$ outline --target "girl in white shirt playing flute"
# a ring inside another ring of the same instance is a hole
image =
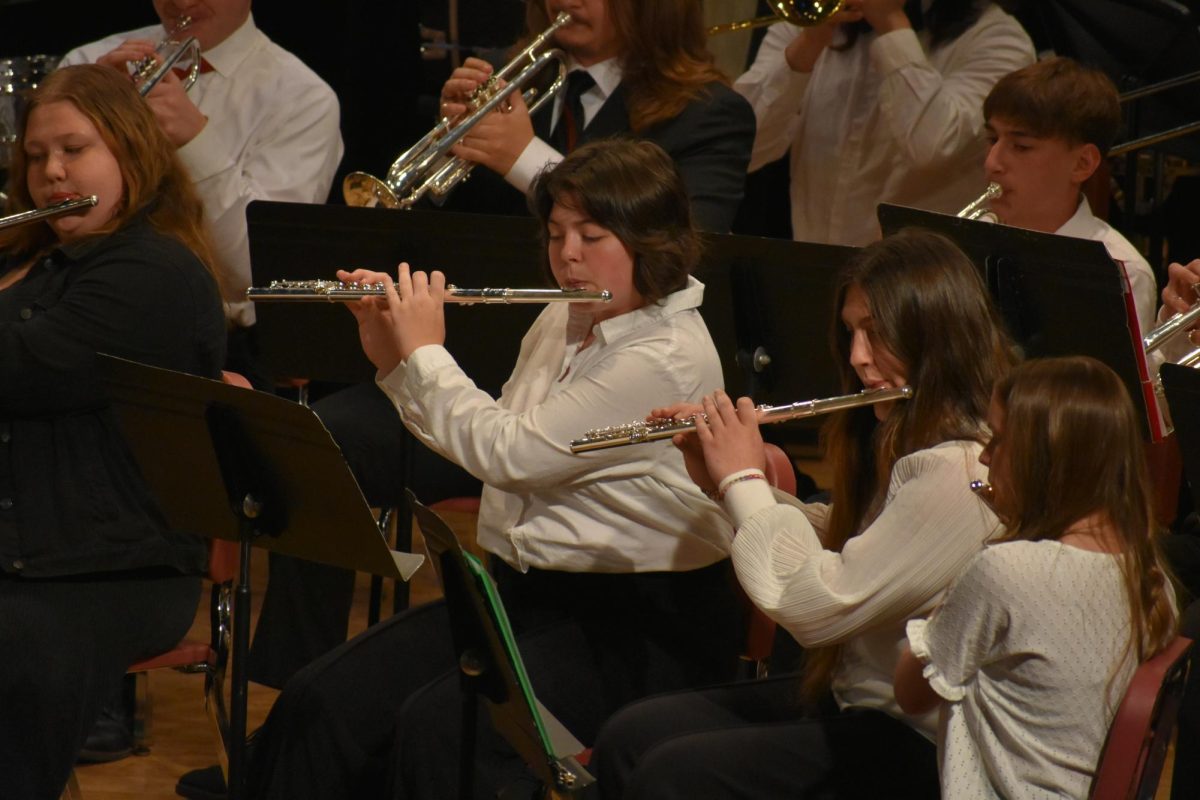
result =
[[[1112,718],[1137,665],[1160,650],[1175,631],[1173,590],[1158,556],[1157,531],[1142,445],[1142,428],[1123,383],[1111,369],[1088,357],[1041,359],[1021,366],[996,386],[987,418],[993,435],[979,460],[988,467],[994,507],[1007,529],[998,542],[987,547],[957,581],[931,619],[908,622],[908,644],[895,673],[896,698],[906,711],[919,714],[940,705],[939,754],[943,798],[1085,798]]]
[[[907,230],[866,248],[845,267],[839,283],[833,337],[846,391],[911,385],[913,399],[859,408],[831,416],[825,432],[826,453],[834,465],[832,504],[801,504],[773,494],[763,478],[763,447],[753,403],[744,397],[735,405],[723,392],[706,397],[695,434],[677,438],[697,484],[721,497],[737,526],[732,555],[739,580],[754,604],[785,627],[808,652],[803,701],[794,675],[654,698],[623,709],[603,728],[591,760],[604,796],[641,798],[740,797],[938,797],[934,715],[907,715],[897,707],[890,683],[908,619],[926,614],[996,528],[994,514],[969,490],[970,480],[984,477],[977,460],[985,435],[984,418],[992,384],[1011,366],[1012,351],[977,271],[953,243],[933,233]],[[656,409],[655,416],[689,415],[695,406]]]
[[[680,453],[667,443],[581,456],[570,453],[569,441],[590,428],[628,422],[665,397],[694,402],[723,382],[717,353],[698,310],[705,287],[689,275],[700,255],[684,186],[667,154],[646,141],[613,140],[582,146],[537,180],[530,204],[544,226],[548,270],[559,287],[612,291],[611,303],[552,304],[543,311],[524,338],[516,365],[498,400],[477,389],[444,347],[444,276],[399,268],[399,279],[363,270],[338,275],[344,280],[386,282],[389,295],[353,305],[365,351],[379,369],[377,380],[416,437],[484,482],[477,541],[486,550],[538,698],[584,743],[591,741],[602,720],[621,705],[649,693],[733,678],[744,613],[737,602],[728,554],[732,525],[688,476]],[[251,778],[253,792],[266,797],[381,797],[386,761],[393,760],[394,792],[409,798],[456,795],[459,713],[459,680],[444,606],[435,602],[382,622],[297,674],[278,700],[256,746]],[[477,748],[475,784],[490,797],[523,768],[489,727]]]

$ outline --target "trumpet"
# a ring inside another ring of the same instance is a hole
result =
[[[715,25],[708,28],[707,33],[711,35],[747,30],[780,22],[788,22],[796,26],[805,27],[821,24],[839,10],[843,0],[806,0],[802,3],[795,0],[772,0],[769,5],[774,15],[759,17]]]
[[[522,89],[553,62],[557,62],[557,74],[552,84],[543,92],[532,86],[522,96],[532,115],[564,86],[566,77],[566,61],[564,53],[556,48],[547,47],[547,43],[556,31],[573,20],[569,14],[561,11],[551,25],[514,58],[473,92],[467,103],[468,111],[455,118],[443,118],[432,130],[395,160],[383,180],[363,172],[352,172],[343,180],[343,194],[347,205],[409,209],[428,192],[438,197],[445,196],[457,184],[468,177],[475,163],[449,155],[449,151],[483,118],[506,101],[513,92]],[[497,85],[502,80],[506,82],[502,88]]]
[[[185,91],[189,90],[199,76],[201,61],[199,41],[194,37],[188,37],[180,41],[175,38],[191,25],[191,18],[186,16],[179,19],[177,24],[155,48],[155,54],[136,62],[132,74],[141,96],[147,95],[162,78],[187,56],[189,66],[183,82]]]
[[[1003,194],[1002,186],[992,181],[981,196],[964,207],[956,215],[957,217],[974,220],[982,220],[996,221],[997,217],[988,207],[989,202],[999,197]]]
[[[0,218],[0,229],[13,227],[56,216],[82,212],[88,208],[94,207],[98,202],[97,195],[90,196],[66,201],[39,209],[31,210]]]
[[[626,424],[589,430],[580,438],[570,441],[570,451],[577,454],[596,450],[668,439],[677,434],[696,430],[695,417],[679,420],[638,421]],[[816,416],[877,403],[912,398],[912,387],[905,386],[896,388],[867,390],[853,394],[799,402],[778,406],[761,406],[757,407],[759,424],[775,423],[801,418]]]
[[[385,283],[365,283],[319,280],[275,280],[266,287],[252,287],[246,290],[246,299],[254,301],[289,302],[350,302],[369,297],[386,296]],[[612,296],[609,290],[592,291],[573,289],[525,288],[460,288],[451,284],[446,286],[445,300],[460,304],[509,304],[565,302],[610,302]]]

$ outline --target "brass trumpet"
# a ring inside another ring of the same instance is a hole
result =
[[[677,434],[696,430],[695,417],[681,420],[638,421],[626,424],[589,430],[580,438],[570,442],[570,451],[577,454],[596,450],[668,439]],[[912,398],[912,387],[905,386],[900,388],[866,390],[853,394],[799,402],[778,406],[758,406],[759,424],[775,423],[801,418],[815,416],[877,403]]]
[[[134,64],[133,78],[140,94],[145,97],[160,80],[182,60],[186,57],[191,60],[183,62],[189,65],[187,74],[183,80],[185,91],[189,90],[199,76],[201,61],[199,41],[194,37],[187,37],[181,41],[176,38],[190,26],[192,18],[185,16],[180,19],[176,25],[156,47],[154,56],[148,56]]]
[[[964,207],[956,215],[957,217],[974,220],[986,219],[990,218],[990,221],[996,221],[997,217],[989,208],[990,201],[999,197],[1003,194],[1002,186],[992,181],[981,196]]]
[[[264,287],[250,287],[246,293],[247,300],[254,301],[289,302],[351,302],[368,297],[384,296],[386,292],[384,283],[364,283],[318,280],[277,280]],[[478,289],[460,288],[451,284],[446,287],[445,297],[447,301],[460,304],[496,304],[574,302],[611,302],[611,294],[608,290],[590,291],[571,289],[525,288],[484,288]]]
[[[56,216],[82,212],[89,208],[94,207],[98,202],[97,196],[92,195],[87,197],[66,201],[39,209],[23,212],[0,218],[0,229],[17,226]]]
[[[799,27],[807,27],[821,24],[839,10],[843,0],[805,0],[801,3],[794,0],[771,0],[770,4],[772,15],[715,25],[708,28],[707,33],[711,35],[747,30],[780,22],[788,22]]]
[[[560,12],[551,25],[505,66],[492,75],[487,82],[477,88],[468,101],[468,111],[454,119],[444,118],[425,136],[396,159],[383,180],[363,172],[352,172],[343,180],[343,193],[347,205],[409,209],[427,193],[442,197],[469,175],[475,163],[449,155],[449,151],[484,117],[506,101],[513,92],[522,89],[553,62],[557,62],[557,77],[543,93],[531,86],[522,96],[532,115],[564,86],[566,75],[566,60],[562,51],[547,45],[554,33],[573,19],[565,12]],[[502,80],[506,82],[502,88],[497,85]]]

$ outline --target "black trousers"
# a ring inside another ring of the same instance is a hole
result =
[[[405,507],[404,488],[411,488],[423,502],[430,503],[452,496],[479,496],[482,486],[479,481],[412,438],[405,429],[398,411],[374,383],[356,385],[333,392],[311,404],[313,409],[338,444],[370,507]],[[249,679],[279,689],[302,667],[346,641],[355,580],[353,571],[271,553],[267,586],[248,662]]]
[[[858,800],[868,798],[939,798],[935,744],[886,713],[858,708],[807,717],[800,710],[797,675],[784,676],[654,697],[627,706],[609,720],[600,733],[590,761],[603,798],[651,798],[661,800],[702,798],[769,798]]]
[[[386,796],[417,798],[456,797],[461,738],[459,729],[462,696],[447,612],[441,602],[406,611],[377,625],[298,672],[279,697],[258,737],[250,769],[251,796],[266,798],[349,798]],[[497,569],[500,587],[533,688],[542,702],[584,743],[591,741],[605,718],[621,705],[645,694],[727,680],[736,669],[743,615],[735,595],[728,561],[695,572],[605,575],[541,572],[520,575],[505,567]],[[494,797],[498,789],[527,775],[524,765],[481,714],[473,761],[476,797]]]
[[[0,704],[0,795],[8,800],[58,800],[81,747],[104,702],[117,691],[128,665],[171,648],[185,635],[195,617],[202,579],[165,572],[127,572],[40,580],[0,576]]]

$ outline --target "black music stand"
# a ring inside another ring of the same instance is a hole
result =
[[[111,405],[143,474],[173,529],[240,542],[239,580],[235,591],[230,726],[228,742],[230,797],[244,797],[247,677],[249,635],[251,546],[407,581],[424,557],[389,550],[380,536],[369,510],[336,445],[311,409],[275,396],[101,354],[100,364]]]
[[[1200,509],[1200,370],[1171,363],[1165,363],[1160,368],[1159,372],[1183,462],[1184,474],[1192,496],[1193,508]]]
[[[531,768],[553,798],[585,798],[593,796],[595,780],[574,757],[585,748],[535,698],[503,606],[490,575],[478,558],[463,551],[454,533],[438,515],[420,503],[411,490],[406,490],[409,504],[422,533],[433,564],[442,584],[464,691],[459,767],[459,797],[468,800],[473,797],[474,758],[477,710],[482,697],[495,728]]]
[[[1074,355],[1090,355],[1109,366],[1121,377],[1146,422],[1147,437],[1157,442],[1166,434],[1142,343],[1133,298],[1123,273],[1101,242],[1045,233],[882,203],[877,212],[885,236],[909,226],[940,232],[956,243],[980,270],[995,303],[1014,340],[1029,358]]]

